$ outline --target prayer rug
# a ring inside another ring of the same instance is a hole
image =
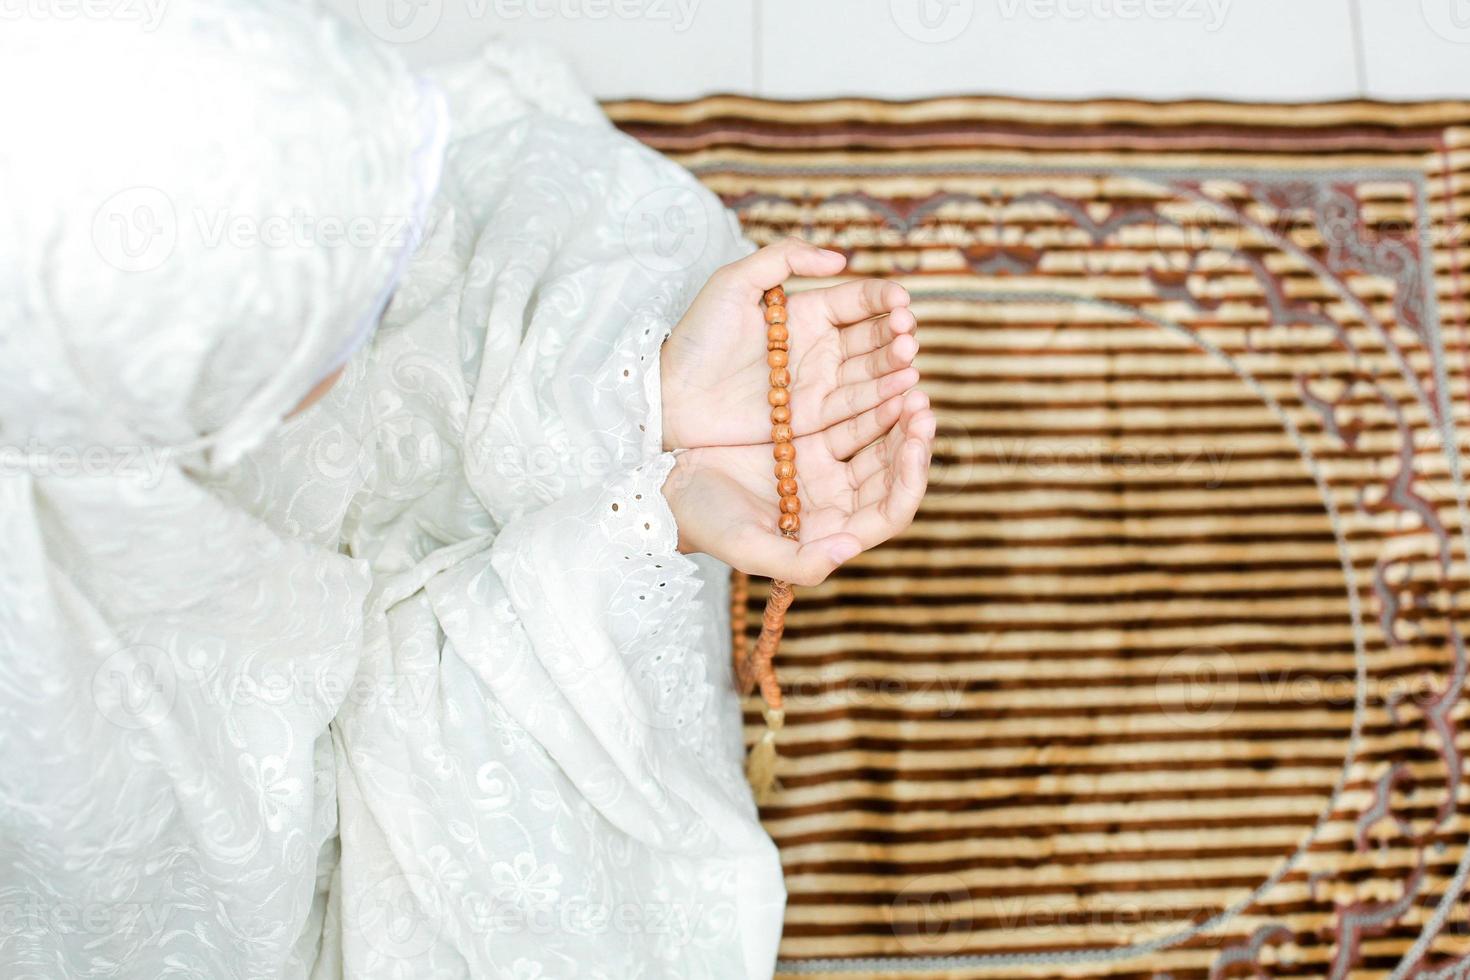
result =
[[[777,790],[762,815],[783,856],[789,893],[780,975],[974,978],[1461,977],[1470,976],[1464,642],[1469,519],[1463,477],[1470,410],[1470,104],[1263,105],[1036,102],[985,98],[781,102],[719,97],[683,104],[620,102],[607,107],[620,127],[686,166],[733,209],[759,244],[793,233],[848,254],[851,274],[894,277],[909,287],[921,325],[920,367],[941,423],[930,493],[912,529],[816,588],[798,589],[779,663],[788,703]],[[704,217],[671,193],[649,205],[678,248],[697,248]],[[765,584],[753,581],[743,631],[757,631]],[[762,727],[755,700],[746,705],[750,736]]]

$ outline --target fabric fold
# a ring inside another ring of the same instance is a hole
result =
[[[336,728],[342,751],[343,916],[346,974],[480,976],[536,966],[553,975],[614,976],[638,963],[659,976],[753,977],[769,971],[780,914],[780,880],[773,847],[755,822],[736,753],[721,752],[710,715],[717,688],[704,671],[709,618],[696,598],[702,583],[696,563],[675,551],[677,531],[659,490],[673,459],[664,456],[602,490],[578,493],[512,523],[485,551],[463,557],[385,615],[358,680],[369,689],[413,690],[421,699],[346,706]],[[749,917],[764,907],[767,918],[756,931],[770,947],[754,953],[743,948]],[[444,633],[440,646],[413,641],[431,627]]]

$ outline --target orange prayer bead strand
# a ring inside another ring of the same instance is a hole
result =
[[[793,376],[789,366],[789,335],[785,292],[780,285],[764,292],[764,320],[767,325],[767,360],[770,386],[767,399],[770,406],[772,448],[778,500],[777,526],[784,537],[796,539],[799,533],[801,507],[795,460],[794,430],[791,424],[790,392]],[[793,598],[790,583],[776,579],[772,584],[762,622],[761,632],[753,650],[749,650],[743,640],[735,646],[737,678],[742,694],[758,688],[771,711],[781,712],[783,700],[773,661],[784,627],[785,614]]]

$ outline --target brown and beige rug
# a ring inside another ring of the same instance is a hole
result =
[[[777,793],[763,817],[782,850],[790,893],[781,975],[987,978],[1470,977],[1465,706],[1468,516],[1462,470],[1470,443],[1470,106],[1344,104],[1290,107],[973,99],[784,103],[716,97],[689,104],[617,103],[608,109],[624,129],[681,162],[733,207],[757,242],[795,233],[847,252],[854,273],[897,277],[911,289],[923,328],[920,364],[942,424],[931,493],[910,533],[797,598],[780,662],[790,705]],[[756,583],[745,629],[755,629],[763,593]]]

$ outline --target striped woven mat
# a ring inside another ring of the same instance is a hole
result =
[[[619,103],[608,108],[621,127],[687,166],[735,211],[758,243],[794,233],[848,253],[851,273],[895,277],[910,288],[922,327],[921,369],[941,422],[931,491],[912,530],[815,589],[799,590],[779,662],[789,704],[776,794],[762,814],[783,855],[789,891],[781,975],[985,977],[1470,977],[1465,706],[1466,494],[1459,478],[1469,420],[1470,106],[1342,104],[1296,107],[949,99],[899,104],[860,100],[800,103],[714,98],[687,104]],[[753,583],[744,631],[758,628],[763,583]]]

